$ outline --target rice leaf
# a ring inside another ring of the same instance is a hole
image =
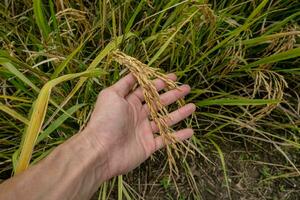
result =
[[[46,39],[47,39],[51,30],[47,22],[45,14],[45,10],[43,6],[42,0],[33,0],[33,9],[36,21],[37,24],[45,40]]]
[[[86,104],[77,104],[73,106],[70,109],[66,110],[66,113],[68,114],[64,114],[59,117],[54,121],[53,121],[49,127],[48,127],[43,131],[41,133],[38,137],[36,144],[43,140],[47,137],[54,131],[69,118],[72,114],[85,105]]]
[[[4,106],[1,102],[0,105],[0,110],[8,114],[14,118],[22,122],[27,125],[28,125],[29,121],[28,119],[19,113],[5,105]]]
[[[0,64],[17,77],[23,82],[27,85],[31,87],[35,92],[39,93],[40,91],[40,90],[35,84],[31,82],[29,78],[28,78],[22,73],[12,64],[10,60],[4,57],[0,57]],[[58,111],[60,110],[65,113],[65,111],[60,107],[59,107],[57,103],[51,99],[50,98],[50,103],[54,105],[57,109]]]
[[[173,5],[179,1],[177,0],[171,0],[171,2],[170,0],[162,10],[157,18],[154,26],[152,29],[151,35],[154,35],[155,34],[158,27],[164,15],[167,11],[169,8],[175,6]]]
[[[295,18],[299,16],[300,16],[300,11],[298,12],[297,12],[293,14],[282,20],[280,20],[277,22],[271,25],[271,27],[263,34],[266,35],[267,35],[274,32],[274,31],[278,31],[279,30],[290,21]]]
[[[17,164],[19,153],[20,152],[18,148],[12,155],[12,159],[13,169],[15,172],[17,165]]]
[[[219,155],[221,161],[222,167],[223,172],[226,186],[229,198],[230,199],[231,199],[231,195],[229,182],[227,172],[225,160],[223,153],[220,147],[211,139],[209,139],[210,141],[216,149]]]
[[[129,194],[125,186],[123,184],[123,189],[122,187],[124,195],[127,200],[132,200],[132,199]]]
[[[37,68],[34,68],[30,66],[26,63],[21,61],[15,57],[11,56],[6,50],[0,50],[0,60],[2,60],[2,62],[8,62],[15,66],[19,67],[30,72],[32,72],[32,74],[36,75],[37,78],[46,77],[48,77],[48,75]]]
[[[245,23],[247,24],[251,23],[249,22],[254,19],[259,14],[269,1],[270,0],[263,0],[254,10],[249,16],[246,21]]]
[[[35,17],[36,23],[38,26],[44,38],[44,39],[48,38],[50,31],[51,30],[46,19],[44,8],[42,0],[33,0],[33,12]]]
[[[17,77],[20,79],[29,86],[37,92],[39,92],[40,89],[31,81],[24,75],[11,63],[10,62],[10,61],[4,58],[0,58],[0,65],[4,66],[4,67]]]
[[[131,33],[125,34],[127,35],[117,37],[117,38],[109,43],[97,56],[92,62],[89,66],[88,69],[89,70],[95,69],[106,56],[114,50],[118,48],[118,45],[120,45],[122,41],[132,37],[135,34]],[[60,105],[60,106],[58,107],[63,108],[66,104],[75,94],[82,86],[87,79],[87,77],[81,77],[70,93],[69,93],[65,99]],[[54,116],[58,113],[59,110],[57,109],[50,118],[52,120]]]
[[[138,14],[142,9],[144,4],[145,4],[146,1],[145,0],[141,0],[139,4],[135,10],[132,16],[127,24],[125,28],[125,33],[128,33],[130,30],[133,24],[135,19]]]
[[[60,35],[60,31],[57,20],[56,16],[55,11],[54,5],[52,0],[49,0],[49,4],[51,16],[52,23],[53,25],[53,29],[56,35],[57,42],[58,40],[61,45],[63,43]]]
[[[100,200],[106,200],[107,198],[107,190],[108,184],[106,180],[102,185],[101,183],[100,190],[98,200],[102,199]]]
[[[198,13],[198,10],[193,13],[182,23],[181,24],[177,29],[168,39],[160,48],[152,58],[149,62],[148,65],[150,66],[155,61],[159,58],[159,57],[165,50],[168,46],[172,40],[185,24],[186,24],[192,19],[194,15]]]
[[[247,30],[252,24],[258,20],[259,20],[259,17],[255,18],[261,11],[268,2],[270,0],[264,0],[258,5],[260,6],[256,7],[246,20],[244,24],[236,29],[230,32],[229,36],[224,39],[211,49],[205,53],[197,60],[196,64],[198,64],[199,63],[209,55],[223,46],[232,39],[237,36],[243,31]]]
[[[0,95],[0,98],[13,100],[14,101],[18,101],[26,103],[28,103],[33,102],[31,100],[23,98],[21,98],[13,96],[4,95]]]
[[[288,32],[278,33],[270,35],[265,35],[258,37],[242,41],[243,46],[244,45],[247,45],[247,47],[264,43],[270,43],[275,39],[276,39],[292,35],[299,35],[300,33],[300,31],[292,31]]]
[[[274,63],[285,60],[293,58],[300,57],[300,47],[298,48],[292,49],[284,52],[272,55],[271,56],[259,59],[259,60],[244,66],[244,67],[241,68],[241,70],[249,70],[249,69],[257,66],[260,65]]]
[[[280,103],[280,100],[272,99],[248,99],[244,98],[236,99],[223,98],[221,99],[215,99],[211,100],[209,99],[200,101],[196,103],[196,105],[201,107],[205,106],[216,105],[221,105],[236,106],[255,105],[260,105],[273,104]]]
[[[68,56],[55,70],[51,77],[51,79],[55,79],[64,69],[74,57],[79,51],[83,48],[84,42],[82,43],[69,55]]]
[[[93,76],[97,76],[105,72],[102,71],[88,70],[87,71],[79,73],[65,75],[52,80],[46,83],[41,90],[37,99],[33,107],[31,117],[20,147],[20,156],[16,168],[15,174],[18,174],[25,170],[28,166],[30,161],[34,146],[36,142],[37,138],[42,126],[46,113],[51,91],[53,87],[62,82],[77,78],[77,77],[88,76],[86,77]]]

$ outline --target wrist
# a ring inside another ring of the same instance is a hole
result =
[[[80,143],[85,149],[83,157],[87,157],[87,164],[88,162],[91,168],[89,168],[94,170],[97,175],[95,176],[100,180],[98,181],[103,182],[111,178],[109,171],[109,154],[108,156],[109,149],[96,138],[93,134],[89,128],[85,128],[82,132],[78,134],[77,138],[75,138],[76,142]]]
[[[84,178],[83,182],[89,180],[93,180],[87,185],[96,184],[98,188],[98,186],[107,179],[106,175],[107,163],[104,149],[100,147],[96,146],[94,142],[88,138],[85,132],[80,132],[72,137],[63,144],[57,148],[57,153],[64,155],[66,165],[70,165],[68,168],[72,169],[72,173],[74,177],[78,176]]]

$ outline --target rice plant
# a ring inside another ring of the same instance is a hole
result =
[[[100,186],[94,199],[223,199],[256,199],[299,199],[299,160],[300,82],[300,2],[291,0],[248,0],[244,1],[230,0],[215,1],[211,0],[125,1],[100,0],[94,1],[78,1],[7,0],[0,3],[0,45],[0,179],[4,180],[34,164],[49,154],[53,149],[83,128],[89,119],[98,93],[118,80],[128,70],[134,72],[140,84],[150,88],[143,94],[149,99],[157,98],[158,93],[151,90],[151,78],[158,77],[165,79],[171,88],[177,87],[174,83],[168,81],[164,74],[174,72],[181,83],[189,84],[192,88],[192,93],[183,101],[195,103],[198,107],[196,113],[188,120],[171,128],[175,130],[183,126],[190,126],[196,131],[191,141],[173,146],[182,148],[179,156],[172,156],[170,147],[160,151],[137,169],[126,175],[115,178]],[[176,104],[165,109],[158,104],[151,104],[159,101],[148,101],[147,103],[159,109],[153,109],[152,118],[159,114],[164,115],[176,108]],[[160,133],[172,138],[171,129],[164,128]],[[174,176],[169,175],[171,166],[177,168]]]

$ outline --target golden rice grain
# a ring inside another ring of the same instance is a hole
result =
[[[160,135],[162,136],[163,140],[167,147],[167,152],[170,170],[172,172],[178,172],[174,158],[173,154],[174,150],[177,156],[179,148],[175,144],[179,142],[176,138],[173,133],[174,132],[167,124],[168,117],[169,113],[165,106],[161,103],[159,95],[152,80],[155,78],[161,79],[166,83],[167,89],[179,89],[175,82],[168,78],[165,74],[161,73],[158,69],[150,67],[147,65],[132,57],[127,55],[121,51],[117,50],[112,53],[113,60],[126,67],[134,76],[137,80],[138,83],[142,88],[145,101],[149,108],[150,112],[151,119],[155,122],[159,129]]]

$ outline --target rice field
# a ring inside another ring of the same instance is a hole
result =
[[[114,83],[130,71],[140,78],[139,84],[148,81],[144,88],[151,87],[151,78],[158,77],[166,78],[165,74],[174,73],[178,76],[178,83],[168,82],[171,88],[181,84],[189,84],[192,89],[191,94],[177,104],[159,110],[165,115],[184,103],[194,102],[197,106],[195,114],[184,122],[172,127],[172,131],[186,126],[194,128],[195,134],[189,141],[168,147],[158,152],[138,168],[126,175],[117,177],[101,185],[92,199],[295,199],[300,198],[300,150],[300,1],[292,0],[168,0],[115,1],[111,0],[82,1],[44,0],[5,0],[0,2],[0,178],[0,182],[24,170],[45,157],[57,146],[84,128],[89,119],[99,92]],[[171,129],[165,129],[160,132],[172,140]],[[148,89],[155,100],[156,93]],[[152,118],[159,115],[153,111]],[[128,59],[136,64],[130,65]]]

